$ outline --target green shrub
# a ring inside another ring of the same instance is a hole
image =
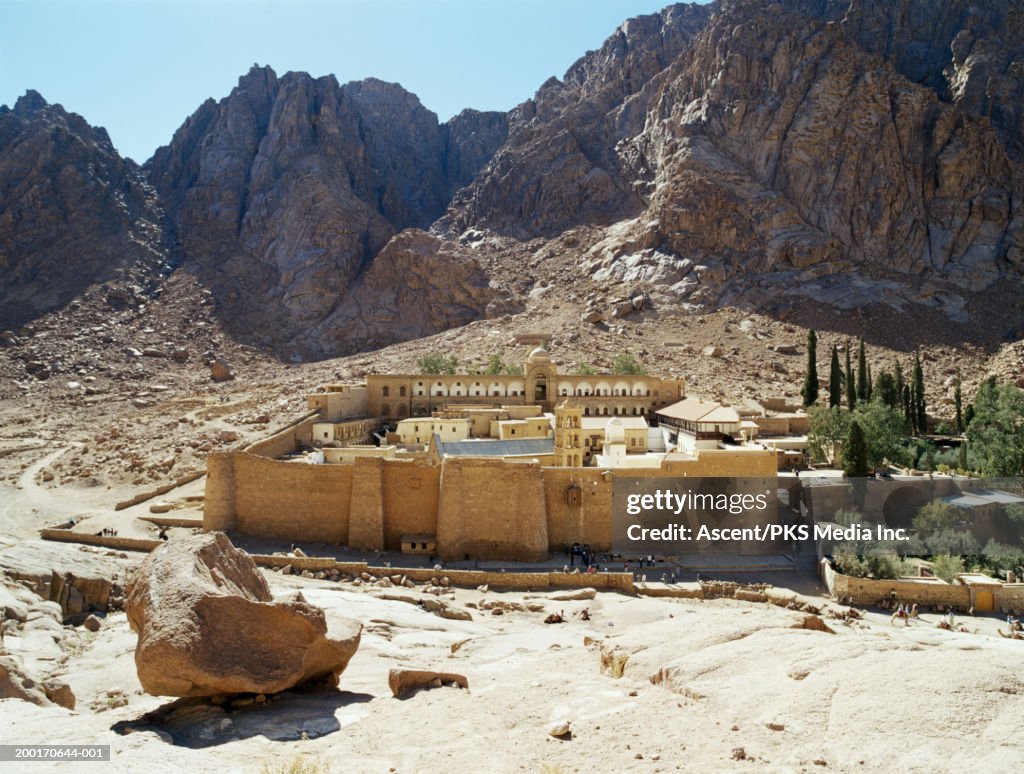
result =
[[[960,556],[939,555],[932,558],[932,568],[935,576],[947,582],[953,582],[957,574],[964,572],[964,563]]]

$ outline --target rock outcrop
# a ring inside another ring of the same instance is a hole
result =
[[[607,226],[607,236],[591,248],[584,266],[592,276],[645,285],[654,292],[670,289],[675,300],[697,303],[739,303],[771,310],[781,293],[803,293],[818,301],[848,309],[880,301],[925,303],[938,292],[951,316],[962,319],[963,293],[980,292],[1006,276],[1019,277],[1024,268],[1024,178],[1019,162],[1019,40],[1008,33],[1019,26],[1020,11],[1003,2],[981,11],[964,1],[934,14],[923,0],[903,0],[899,3],[735,0],[703,7],[677,6],[626,23],[602,48],[578,61],[560,82],[553,79],[511,114],[509,139],[434,228],[442,234],[487,230],[520,238],[547,237],[581,226]],[[995,90],[983,100],[977,92],[983,80]],[[922,297],[924,279],[933,283],[928,298]],[[997,80],[982,75],[1000,69]]]
[[[311,682],[335,684],[359,645],[361,625],[355,622],[331,620],[331,629],[322,610],[306,602],[300,592],[274,602],[266,582],[251,558],[221,533],[207,533],[169,542],[150,553],[129,585],[126,609],[131,627],[139,634],[136,658],[139,681],[150,694],[187,697],[242,693],[275,693],[297,685]]]
[[[63,619],[83,620],[91,611],[104,612],[120,608],[123,592],[123,581],[131,562],[111,552],[87,546],[75,546],[39,540],[21,542],[17,547],[0,550],[0,573],[28,588],[40,598],[56,605],[55,609]],[[6,594],[0,593],[0,605]]]
[[[428,670],[392,669],[389,673],[389,686],[394,697],[402,699],[419,690],[447,686],[468,689],[468,681],[466,677],[455,673],[439,672]]]
[[[104,128],[90,126],[81,116],[47,103],[39,93],[30,90],[10,108],[0,105],[0,326],[15,326],[66,304],[91,284],[129,278],[144,285],[159,273],[166,255],[162,218],[156,195],[132,160],[120,158]]]
[[[42,706],[58,705],[71,710],[75,709],[76,699],[71,688],[64,682],[57,680],[39,681],[26,673],[21,663],[16,659],[7,655],[0,655],[0,699],[15,698]]]
[[[330,347],[309,334],[316,327],[325,325],[391,238],[401,229],[427,226],[445,210],[454,188],[471,179],[505,137],[504,116],[466,111],[446,126],[400,86],[372,79],[339,85],[332,75],[315,79],[304,73],[288,73],[279,78],[269,67],[253,68],[225,100],[205,102],[147,164],[148,177],[165,198],[181,242],[183,262],[198,267],[213,287],[226,316],[246,338],[296,342],[296,347],[318,354],[343,350],[344,331],[336,331]]]
[[[470,251],[455,242],[443,240],[418,229],[407,229],[393,237],[342,299],[335,301],[337,308],[309,332],[329,351],[339,351],[345,348],[370,349],[381,347],[394,342],[424,337],[486,317],[504,313],[515,307],[504,294],[491,287],[488,276]]]

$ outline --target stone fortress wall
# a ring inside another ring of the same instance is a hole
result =
[[[455,457],[435,466],[426,461],[367,458],[343,465],[315,465],[270,459],[247,452],[218,452],[209,456],[204,517],[204,528],[298,541],[342,544],[361,550],[400,550],[403,534],[435,534],[439,556],[452,561],[465,558],[538,561],[574,542],[587,543],[595,550],[606,551],[612,547],[612,472],[596,468],[546,468],[535,462]],[[698,459],[669,460],[659,469],[644,469],[644,476],[775,476],[775,454],[723,451],[703,451]]]

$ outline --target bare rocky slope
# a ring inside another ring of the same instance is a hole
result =
[[[515,238],[550,237],[580,226],[607,227],[606,237],[584,253],[588,270],[626,281],[644,281],[683,304],[728,304],[783,314],[806,299],[847,310],[882,301],[897,309],[909,303],[941,307],[953,321],[967,322],[971,295],[1009,282],[1019,293],[1024,257],[1024,176],[1018,160],[1019,124],[1013,113],[1020,88],[1016,38],[1007,37],[1019,18],[1020,4],[996,4],[982,13],[958,2],[919,28],[913,20],[926,14],[923,3],[898,3],[876,16],[869,4],[739,1],[703,7],[673,6],[657,15],[627,22],[601,49],[580,59],[561,81],[551,80],[511,115],[509,139],[475,181],[458,195],[435,229],[453,236],[469,230],[501,233]],[[1005,61],[998,83],[981,72],[994,67],[993,50]],[[979,98],[982,81],[992,98]]]
[[[168,253],[158,197],[134,163],[119,156],[104,129],[92,127],[80,116],[48,103],[37,93],[29,90],[12,108],[0,105],[0,323],[6,327],[25,323],[47,312],[64,307],[92,284],[116,280],[139,286],[153,285],[170,268],[166,263]],[[119,294],[112,301],[128,300]]]
[[[921,311],[939,311],[938,325],[914,331],[917,344],[968,336],[981,342],[1018,339],[1024,257],[1024,174],[1021,167],[1022,5],[1008,0],[980,5],[954,0],[936,11],[923,0],[880,3],[869,0],[724,0],[704,6],[679,4],[626,22],[608,40],[506,115],[467,110],[444,124],[400,86],[371,79],[340,85],[335,79],[254,66],[227,98],[206,101],[141,170],[115,153],[104,133],[31,93],[0,115],[0,298],[8,324],[20,324],[67,304],[98,284],[128,307],[162,292],[162,275],[177,266],[180,287],[204,288],[211,313],[231,338],[292,360],[354,353],[522,310],[525,294],[545,285],[594,281],[608,294],[642,292],[666,310],[690,312],[728,306],[814,326],[833,319],[848,335],[872,332],[845,312],[885,319],[888,330]],[[540,261],[525,278],[517,269],[534,259],[537,238],[569,262]]]
[[[342,331],[344,322],[381,299],[359,289],[361,279],[395,233],[410,227],[427,227],[445,208],[455,188],[469,181],[505,138],[504,116],[466,111],[445,125],[400,86],[371,79],[339,86],[333,75],[316,79],[302,72],[278,76],[269,67],[253,68],[225,100],[205,102],[146,165],[150,180],[164,198],[181,241],[181,260],[204,278],[228,313],[236,334],[265,345],[289,341],[306,354],[320,355],[352,349]],[[478,317],[487,305],[454,285],[422,299],[443,308],[449,302],[471,307]],[[418,337],[466,322],[462,315],[438,320],[439,328],[418,328],[411,332]],[[394,249],[378,258],[388,264]]]

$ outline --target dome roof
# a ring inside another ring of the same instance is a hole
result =
[[[527,359],[531,362],[541,361],[548,362],[551,360],[550,354],[543,347],[539,346],[531,351]]]

